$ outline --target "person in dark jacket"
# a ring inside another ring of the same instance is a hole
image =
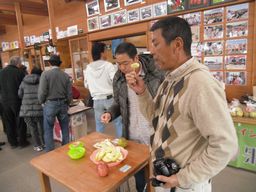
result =
[[[7,137],[8,141],[11,146],[11,148],[15,148],[19,145],[21,147],[25,147],[29,145],[29,143],[26,139],[26,126],[23,126],[19,121],[19,113],[21,104],[21,100],[18,96],[18,90],[21,83],[25,75],[24,74],[20,69],[21,64],[21,60],[19,56],[14,56],[10,58],[9,65],[4,68],[0,73],[0,93],[2,97],[2,100],[3,114],[6,124]]]
[[[39,68],[35,67],[31,70],[31,75],[26,75],[21,84],[19,88],[18,94],[21,99],[22,99],[22,103],[20,111],[20,117],[24,117],[24,120],[27,126],[30,130],[32,137],[35,152],[36,151],[42,151],[43,149],[44,144],[43,133],[43,110],[41,105],[38,100],[38,91],[40,76],[42,72],[43,71]]]
[[[140,112],[138,103],[136,95],[135,96],[134,91],[127,86],[125,75],[126,74],[134,70],[144,79],[147,86],[153,98],[156,94],[157,90],[159,86],[163,80],[164,74],[155,67],[153,59],[151,55],[138,55],[136,48],[133,44],[124,42],[119,45],[116,49],[115,55],[118,66],[118,70],[115,75],[113,80],[114,100],[115,101],[109,109],[101,117],[102,122],[107,123],[112,120],[121,115],[123,120],[124,134],[123,136],[128,139],[132,140],[149,145],[150,143],[150,136],[154,132],[150,122],[147,121]],[[145,171],[141,170],[135,174],[136,186],[138,192],[142,192],[146,183],[145,179],[144,172]],[[139,68],[134,69],[130,66],[134,63],[139,63]]]

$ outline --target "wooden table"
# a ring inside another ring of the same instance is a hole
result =
[[[72,191],[77,192],[106,192],[113,191],[126,180],[140,169],[144,167],[146,174],[146,178],[149,178],[149,156],[150,158],[149,148],[145,145],[129,141],[126,149],[128,150],[128,155],[126,159],[118,165],[109,169],[109,175],[106,177],[99,177],[97,173],[96,166],[90,159],[90,156],[95,149],[92,145],[107,138],[114,138],[110,136],[96,132],[94,132],[79,139],[79,140],[85,143],[85,147],[87,151],[87,153],[84,158],[77,160],[71,160],[67,154],[68,150],[68,144],[45,154],[38,156],[31,160],[32,165],[39,170],[42,190],[44,192],[51,192],[51,188],[49,178],[50,177],[56,180],[64,185]],[[125,165],[130,165],[131,167],[128,171],[124,173],[118,170]]]

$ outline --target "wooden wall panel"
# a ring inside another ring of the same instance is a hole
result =
[[[17,26],[12,26],[6,25],[6,34],[0,36],[0,43],[4,41],[7,42],[15,41],[17,40],[18,42],[18,31]]]
[[[39,36],[43,34],[43,33],[48,31],[49,29],[49,21],[48,17],[44,16],[29,15],[25,14],[23,16],[24,24],[23,28],[24,32],[24,36],[29,36],[34,35]]]
[[[86,26],[86,19],[85,4],[84,2],[74,1],[69,3],[65,3],[64,0],[54,0],[54,12],[55,22],[55,26],[60,28],[60,30],[66,30],[67,27],[73,25],[78,25],[78,28],[83,30],[85,32],[87,27]]]

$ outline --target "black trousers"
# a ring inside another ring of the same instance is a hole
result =
[[[2,105],[3,109],[3,116],[5,120],[6,131],[7,135],[8,142],[9,142],[11,146],[23,145],[27,142],[26,139],[26,126],[24,120],[24,119],[19,117],[20,105],[20,103],[7,103]]]
[[[137,192],[143,192],[143,190],[146,184],[145,173],[144,169],[139,170],[136,174],[134,174],[136,186]]]
[[[1,101],[0,104],[0,114],[2,122],[3,128],[5,135],[7,132],[6,128],[6,124],[3,114],[3,109]]]

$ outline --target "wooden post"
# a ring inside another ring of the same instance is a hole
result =
[[[53,0],[47,0],[48,12],[49,16],[49,20],[51,32],[53,45],[56,45],[57,40],[55,27],[54,16],[54,7]]]
[[[24,40],[23,25],[21,11],[20,4],[19,2],[15,2],[15,8],[16,18],[17,22],[18,32],[20,47],[20,55],[23,56],[24,48]]]

